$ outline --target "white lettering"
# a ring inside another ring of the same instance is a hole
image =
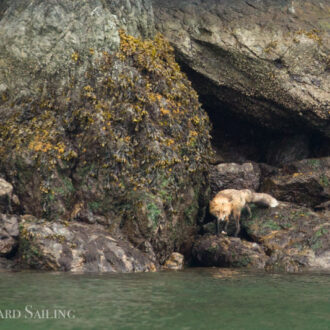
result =
[[[31,309],[32,309],[32,306],[30,305],[26,305],[25,308],[25,313],[26,311],[25,317],[25,318],[29,318],[28,317],[26,314],[28,314],[30,319],[31,318],[33,317],[33,313]]]

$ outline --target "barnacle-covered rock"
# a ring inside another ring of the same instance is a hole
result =
[[[46,80],[47,75],[34,78],[43,84],[43,89],[26,97],[15,98],[8,94],[0,109],[0,167],[4,174],[14,185],[24,212],[53,221],[66,220],[71,221],[75,220],[106,225],[113,236],[125,237],[131,242],[163,263],[173,251],[191,239],[196,229],[196,221],[203,211],[207,197],[207,173],[211,150],[209,140],[209,120],[199,104],[197,95],[175,61],[172,49],[160,34],[152,40],[144,40],[130,36],[120,29],[120,47],[115,51],[96,52],[88,48],[85,53],[73,52],[70,60],[72,64],[61,84],[54,78]],[[54,59],[54,65],[61,63]]]

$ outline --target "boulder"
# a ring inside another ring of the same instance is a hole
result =
[[[215,236],[217,235],[204,235],[196,241],[193,247],[193,261],[195,265],[210,267],[214,266],[221,267],[246,267],[263,269],[264,268],[268,258],[263,249],[259,244],[242,240],[239,238],[230,237],[223,235]]]
[[[20,203],[19,199],[17,195],[13,194],[13,186],[2,178],[0,178],[0,214],[3,213],[18,213],[20,210]]]
[[[81,272],[138,272],[155,271],[157,264],[155,260],[151,260],[149,255],[140,251],[127,242],[115,239],[100,225],[93,225],[76,222],[64,223],[39,220],[31,216],[24,216],[20,226],[19,249],[19,256],[22,267],[30,268],[42,270]]]
[[[328,271],[330,268],[330,252],[326,252],[318,256],[311,250],[308,249],[304,250],[294,249],[288,249],[284,251],[274,251],[267,262],[265,268],[266,270],[271,271],[296,273],[302,270],[324,270]]]
[[[262,126],[291,133],[296,128],[301,131],[314,130],[330,138],[330,124],[329,101],[330,97],[328,44],[330,36],[329,32],[328,15],[330,5],[328,0],[266,1],[226,0],[222,1],[212,0],[181,1],[171,0],[153,0],[154,6],[156,28],[164,34],[175,48],[180,62],[189,75],[203,100],[218,100],[214,110],[219,112],[218,117],[221,118],[223,112],[230,111],[247,120]]]
[[[211,167],[210,176],[211,192],[211,196],[215,196],[218,191],[225,189],[245,189],[258,190],[260,183],[260,170],[258,164],[246,163],[242,164],[230,163],[224,163]]]
[[[184,257],[182,254],[175,252],[173,252],[170,257],[165,263],[163,266],[163,269],[174,270],[182,270],[184,267]]]
[[[10,210],[11,206],[11,202],[13,191],[13,186],[2,178],[0,178],[0,213],[4,213]]]
[[[8,256],[12,254],[16,250],[18,243],[19,230],[18,225],[18,216],[12,215],[10,215],[0,214],[0,257]]]
[[[329,217],[324,214],[314,212],[310,209],[292,204],[286,203],[280,203],[279,207],[266,209],[252,208],[252,218],[242,217],[241,224],[243,229],[249,238],[263,246],[270,258],[267,262],[266,268],[270,269],[290,271],[297,271],[303,269],[319,269],[328,270],[330,267],[329,259],[330,245],[330,228]]]
[[[277,174],[269,177],[265,179],[262,185],[262,190],[270,193],[279,200],[290,202],[310,207],[316,207],[330,200],[330,157],[314,159],[307,159],[295,162],[285,165],[281,171]]]
[[[228,230],[229,236],[215,236],[215,224],[211,222],[203,226],[204,235],[194,244],[193,253],[193,259],[198,265],[231,267],[249,253],[245,249],[249,249],[256,254],[256,250],[265,252],[266,258],[259,258],[265,262],[256,264],[257,256],[253,254],[253,265],[271,271],[297,272],[303,270],[330,270],[330,215],[329,211],[317,213],[308,208],[288,203],[281,202],[276,208],[262,208],[251,204],[252,217],[250,218],[247,213],[243,213],[241,219],[241,233],[243,239],[236,238],[230,236],[236,231],[234,221],[230,222]],[[238,257],[233,259],[231,256]],[[250,240],[248,242],[242,239]]]
[[[208,166],[211,153],[209,119],[199,103],[197,94],[175,61],[173,49],[161,35],[149,40],[154,30],[151,4],[150,0],[126,1],[70,1],[13,0],[2,4],[0,18],[0,91],[0,169],[14,186],[21,203],[22,212],[57,223],[60,219],[107,226],[114,238],[124,238],[151,256],[156,255],[158,263],[163,264],[173,252],[186,242],[192,241],[197,229],[196,223],[205,210],[208,198]]]

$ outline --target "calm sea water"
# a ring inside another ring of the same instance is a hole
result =
[[[34,273],[30,272],[8,273],[0,273],[0,309],[3,315],[6,309],[20,311],[21,315],[19,319],[0,319],[0,329],[167,329],[309,329],[330,329],[330,274],[271,274],[213,268],[209,269],[191,269],[180,272],[170,272],[110,275],[78,275],[58,273]],[[48,311],[48,317],[54,317],[56,311],[61,310],[62,314],[57,315],[61,319],[38,319],[46,316]],[[63,313],[68,313],[69,309],[74,319],[63,319]]]

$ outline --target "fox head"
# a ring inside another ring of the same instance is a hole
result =
[[[210,204],[210,213],[216,217],[220,220],[223,221],[230,216],[232,209],[232,205],[227,201],[212,201]]]

